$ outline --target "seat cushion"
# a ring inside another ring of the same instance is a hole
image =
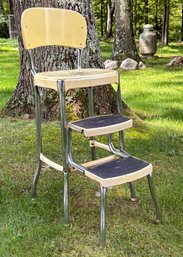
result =
[[[94,180],[100,183],[102,186],[107,187],[111,186],[118,185],[136,180],[145,176],[152,173],[152,164],[149,163],[131,156],[130,157],[124,158],[120,158],[95,167],[90,169],[85,172],[85,175]]]
[[[118,82],[118,72],[113,70],[100,69],[86,68],[88,69],[83,69],[77,70],[79,69],[57,71],[43,72],[37,73],[34,77],[34,85],[42,87],[50,88],[56,90],[57,90],[58,79],[64,81],[66,91],[70,89],[88,87],[96,86],[115,83]]]

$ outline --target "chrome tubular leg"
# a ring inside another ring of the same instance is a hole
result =
[[[148,183],[152,198],[155,206],[156,212],[156,216],[158,221],[161,222],[162,222],[162,216],[160,207],[158,199],[155,188],[153,180],[152,175],[147,175]]]
[[[41,169],[41,167],[42,163],[40,159],[40,155],[42,148],[42,143],[41,126],[41,116],[40,97],[39,92],[37,87],[35,87],[35,102],[36,120],[36,130],[37,148],[38,161],[37,166],[34,175],[32,183],[32,197],[35,198],[36,196],[37,186]]]
[[[96,148],[95,147],[91,147],[91,159],[94,160],[96,159]],[[92,137],[91,140],[93,139]]]
[[[101,186],[100,203],[100,246],[103,247],[105,246],[106,240],[106,194],[107,188],[106,188],[102,186]]]
[[[129,187],[131,195],[131,199],[132,201],[136,201],[137,199],[136,191],[135,186],[133,182],[129,182],[128,185],[129,183]],[[120,148],[122,150],[124,150],[124,135],[123,131],[120,131],[119,134]]]
[[[36,198],[37,194],[36,192],[37,190],[37,186],[38,182],[41,169],[42,163],[41,159],[40,161],[39,159],[37,165],[35,172],[34,177],[33,175],[32,188],[32,198]]]
[[[68,171],[64,171],[64,223],[67,224],[69,223],[69,173]]]
[[[64,223],[68,223],[69,217],[68,219],[69,213],[69,179],[68,160],[68,135],[66,118],[65,105],[65,89],[63,81],[58,81],[58,88],[60,105],[61,121],[61,134],[62,138],[61,140],[62,148],[63,162],[64,180]]]
[[[88,112],[90,117],[93,116],[94,116],[94,105],[93,98],[94,100],[93,95],[93,88],[91,87],[89,88],[88,89]],[[96,159],[96,151],[95,147],[91,147],[91,159],[94,160]],[[92,140],[95,138],[92,138],[94,137],[90,138]]]
[[[129,182],[129,187],[131,195],[131,201],[137,201],[137,198],[135,186],[133,182]]]
[[[117,105],[118,113],[122,114],[122,102],[121,98],[122,98],[121,94],[121,90],[120,77],[120,73],[118,73],[118,80],[117,95]]]

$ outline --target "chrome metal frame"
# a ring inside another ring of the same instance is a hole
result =
[[[35,86],[35,103],[36,121],[36,131],[37,155],[37,166],[33,177],[32,186],[32,198],[35,198],[37,195],[37,187],[41,169],[42,165],[42,161],[40,159],[40,155],[42,151],[42,142],[41,123],[41,107],[40,94],[37,86]],[[30,67],[32,75],[34,76],[36,74],[36,70],[35,68],[31,50],[28,50],[29,62]]]
[[[79,49],[81,48],[77,49],[77,69],[80,70],[81,70],[82,62],[82,55],[83,49]]]
[[[101,185],[100,196],[100,246],[103,247],[105,246],[106,242],[106,196],[107,188],[106,188],[102,186]]]
[[[119,73],[118,80],[117,97],[118,107],[118,111],[121,115],[122,114],[122,110],[121,97],[121,86],[120,79],[120,75]],[[122,154],[126,154],[127,156],[125,157],[131,156],[125,151],[124,150],[124,133],[123,131],[119,131],[119,139],[120,147],[120,151]],[[130,193],[131,195],[131,199],[132,201],[136,201],[137,199],[136,189],[134,183],[132,182],[127,183],[129,184]]]
[[[40,155],[42,151],[42,141],[41,124],[41,112],[40,95],[38,89],[38,87],[35,87],[35,101],[36,119],[36,126],[37,150],[37,157],[38,161],[37,162],[37,166],[33,177],[32,186],[32,197],[35,198],[36,196],[37,186],[41,169],[42,165],[42,161],[40,159]]]
[[[93,98],[94,100],[93,93],[93,88],[91,87],[89,88],[88,89],[88,111],[89,117],[94,116],[94,103]],[[95,147],[91,147],[91,159],[94,160],[96,159],[96,151]],[[91,137],[91,140],[95,139],[93,138],[95,137]]]
[[[158,199],[154,184],[152,176],[152,173],[151,175],[147,175],[147,178],[149,187],[153,202],[154,202],[156,213],[157,221],[162,222],[162,215]]]
[[[52,166],[61,171],[63,167],[63,169],[64,179],[64,223],[69,223],[69,166],[74,168],[83,173],[87,170],[85,167],[77,163],[73,160],[72,153],[72,129],[67,127],[67,123],[65,105],[66,105],[65,100],[65,88],[64,81],[58,79],[58,85],[57,83],[59,98],[61,119],[60,123],[61,131],[61,141],[63,161],[63,166],[58,165],[52,162]],[[38,157],[38,161],[35,173],[33,178],[32,189],[32,197],[36,197],[36,193],[38,181],[43,160],[48,158],[41,159],[42,149],[41,122],[41,112],[40,93],[37,86],[35,86],[35,98],[36,120],[37,153]],[[101,185],[100,198],[100,244],[103,248],[105,246],[106,238],[106,196],[107,188],[102,186]],[[119,131],[119,140],[120,150],[116,149],[113,144],[112,139],[112,134],[108,134],[108,145],[100,144],[100,142],[97,146],[109,151],[118,157],[127,158],[130,156],[124,149],[124,136],[123,131]],[[162,222],[162,217],[160,208],[154,185],[151,174],[147,176],[150,191],[155,206],[157,219]],[[89,116],[94,116],[93,88],[88,88],[88,112]],[[118,113],[122,114],[121,96],[120,75],[118,80],[117,99],[117,105]],[[91,151],[91,159],[95,160],[96,156],[95,147],[95,140],[92,136],[90,143]],[[31,72],[34,76],[36,73],[33,60],[31,50],[28,50],[30,62]],[[136,192],[134,184],[130,181],[129,186],[132,200],[136,200]],[[79,71],[81,67],[82,49],[78,49],[78,62],[77,67]]]
[[[69,209],[69,175],[68,160],[67,135],[68,137],[67,130],[67,125],[65,109],[65,89],[63,81],[58,81],[58,88],[60,104],[61,122],[61,129],[62,139],[61,141],[63,157],[63,162],[64,184],[64,223],[68,223]],[[40,94],[37,86],[35,86],[35,99],[36,121],[36,127],[37,149],[38,161],[37,166],[34,175],[32,185],[32,197],[35,198],[36,196],[37,186],[41,169],[42,163],[40,156],[42,152],[42,145],[41,124],[41,111]],[[35,68],[31,50],[28,50],[30,65],[31,72],[33,76],[37,73]],[[59,164],[57,169],[62,170],[60,165]],[[58,164],[54,165],[56,167],[57,165]]]
[[[72,155],[72,129],[70,128],[68,128],[68,161],[69,165],[70,165],[74,168],[83,173],[86,171],[86,168],[79,164],[74,161]]]
[[[64,183],[64,223],[66,223],[66,225],[69,221],[69,175],[68,156],[68,133],[66,116],[65,105],[65,86],[63,81],[62,80],[58,80],[58,89],[60,106],[61,122],[61,141],[62,149],[63,163]]]

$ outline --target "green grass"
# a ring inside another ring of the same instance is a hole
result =
[[[19,56],[18,51],[16,48],[10,47],[9,42],[9,40],[4,39],[0,39],[0,109],[5,105],[12,93],[18,80],[19,66]]]
[[[137,181],[136,185],[139,198],[138,202],[131,202],[129,198],[129,191],[126,185],[113,188],[108,191],[107,210],[107,247],[103,250],[98,247],[99,205],[99,198],[94,195],[98,189],[98,185],[79,174],[72,172],[70,176],[70,226],[63,225],[63,176],[45,166],[42,171],[38,191],[39,197],[35,200],[31,200],[30,188],[36,162],[35,135],[35,121],[6,118],[0,118],[0,238],[0,256],[5,257],[85,257],[89,256],[94,257],[165,257],[169,256],[176,257],[183,256],[183,221],[182,217],[183,209],[183,177],[182,172],[183,154],[182,150],[183,138],[183,117],[180,113],[183,109],[183,94],[181,82],[181,68],[166,69],[165,63],[170,59],[168,55],[173,55],[172,51],[177,50],[176,55],[181,54],[180,46],[171,45],[168,50],[163,48],[161,50],[162,58],[146,61],[148,68],[144,71],[123,72],[121,78],[123,93],[123,97],[128,104],[143,120],[125,133],[126,148],[129,152],[154,164],[154,178],[163,214],[164,224],[156,224],[154,210],[148,189],[146,179]],[[45,155],[58,162],[61,160],[59,123],[55,122],[43,123],[43,148]],[[74,149],[79,162],[89,158],[89,151],[83,151],[88,144],[81,135],[74,134]],[[4,59],[12,52],[17,55],[17,52],[8,47]],[[106,59],[110,54],[111,46],[107,45],[105,50]],[[13,91],[13,86],[7,86],[6,90]],[[7,70],[4,70],[3,76],[7,76]],[[102,151],[97,153],[102,156]],[[16,66],[18,69],[18,57]]]

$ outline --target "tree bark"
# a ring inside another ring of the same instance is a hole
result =
[[[137,0],[132,0],[132,11],[133,9],[132,16],[133,29],[133,33],[134,37],[136,36],[137,28]]]
[[[136,47],[135,42],[133,31],[132,20],[132,5],[131,0],[116,0],[115,3],[115,36],[113,50],[112,55],[112,59],[119,61],[122,61],[128,57],[138,61],[140,60]]]
[[[166,46],[168,45],[169,27],[169,18],[170,4],[170,0],[164,0],[164,17],[162,31],[162,44]]]
[[[100,21],[101,33],[102,38],[104,34],[104,0],[100,0]]]
[[[0,14],[3,14],[4,16],[4,11],[3,0],[0,0]]]
[[[103,65],[100,47],[95,25],[93,10],[91,0],[77,1],[52,0],[48,1],[40,0],[42,1],[31,0],[19,1],[13,0],[14,12],[16,20],[18,35],[20,58],[20,72],[17,86],[11,98],[7,104],[3,112],[12,116],[16,116],[24,114],[28,114],[34,116],[34,92],[31,74],[28,65],[28,58],[27,53],[23,47],[20,24],[21,14],[25,9],[32,7],[54,7],[58,8],[71,9],[79,12],[86,18],[88,29],[87,47],[83,52],[82,67],[95,67],[102,68]],[[57,47],[46,47],[33,50],[33,57],[35,64],[36,71],[43,71],[76,68],[76,51],[67,48]],[[96,113],[114,112],[116,109],[115,92],[111,86],[99,87],[94,90]],[[58,96],[56,92],[51,90],[40,90],[42,94],[42,100],[43,104],[42,108],[44,119],[50,119],[57,113],[58,107]],[[74,92],[71,92],[68,98],[72,104],[73,109],[77,110],[79,109],[78,115],[83,116],[86,114],[86,96],[87,94],[85,90],[79,92],[75,90]],[[82,104],[83,108],[79,108]]]
[[[181,40],[183,43],[183,0],[182,0],[181,11]]]
[[[154,16],[155,28],[154,26],[155,30],[158,30],[158,1],[156,0],[155,3],[155,12]]]
[[[112,38],[113,35],[112,32],[113,21],[114,11],[115,4],[113,0],[111,1],[112,0],[108,0],[107,5],[107,20],[106,35],[106,39]]]
[[[9,14],[13,14],[13,0],[8,0],[9,8]]]
[[[148,4],[148,0],[145,0],[144,5],[145,19],[144,20],[145,24],[148,24],[148,15],[149,9]]]

